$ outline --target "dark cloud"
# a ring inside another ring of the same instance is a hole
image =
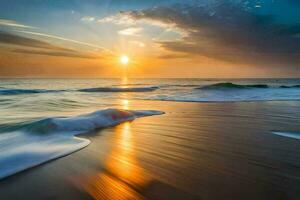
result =
[[[72,50],[67,48],[61,47],[39,40],[25,37],[21,36],[6,32],[0,32],[0,43],[8,44],[13,45],[17,45],[21,46],[38,48],[49,49],[57,50],[70,51],[74,51]]]
[[[73,51],[72,52],[64,51],[43,51],[39,50],[25,49],[15,49],[11,51],[15,53],[32,54],[40,55],[53,56],[70,57],[79,58],[96,59],[100,57],[96,56],[95,56]]]
[[[15,49],[11,51],[16,53],[35,54],[40,55],[57,56],[70,57],[83,58],[87,58],[91,59],[98,58],[98,57],[79,52],[71,49],[58,46],[39,40],[25,37],[13,34],[6,32],[0,32],[0,43],[2,43],[10,45],[16,45],[24,47],[26,47],[29,49]]]
[[[190,59],[191,56],[188,54],[163,54],[165,55],[161,55],[156,58],[165,59]]]
[[[122,13],[136,20],[144,19],[158,21],[167,24],[171,24],[187,33],[181,40],[177,41],[159,42],[165,49],[176,52],[194,54],[223,60],[233,62],[259,64],[257,63],[270,64],[287,64],[293,67],[300,62],[300,25],[284,25],[277,22],[273,16],[269,15],[259,15],[246,9],[239,4],[222,1],[216,1],[206,5],[201,4],[185,5],[179,4],[167,7],[157,7],[150,9]]]

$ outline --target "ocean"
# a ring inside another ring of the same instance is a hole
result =
[[[114,79],[0,79],[0,179],[50,160],[66,155],[85,147],[91,142],[86,139],[76,137],[76,135],[97,129],[115,125],[125,121],[130,121],[140,117],[163,114],[163,111],[149,110],[136,110],[130,106],[130,101],[134,100],[159,101],[166,101],[201,102],[280,101],[300,101],[300,79],[130,79],[126,80]]]

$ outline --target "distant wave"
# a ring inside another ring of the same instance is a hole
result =
[[[159,86],[164,87],[184,87],[182,88],[187,87],[197,87],[200,85],[192,84],[164,84]]]
[[[289,86],[283,85],[279,87],[282,88],[300,88],[300,85],[295,85]]]
[[[149,87],[105,87],[91,88],[81,89],[78,91],[85,92],[150,92],[158,89],[160,88],[156,86],[153,86]]]
[[[4,178],[8,176],[43,163],[66,155],[83,148],[91,142],[86,139],[75,137],[81,133],[85,133],[97,129],[116,125],[126,121],[131,121],[137,118],[147,116],[163,114],[163,112],[149,110],[133,111],[114,109],[106,109],[83,115],[72,117],[63,117],[49,118],[17,125],[14,124],[10,129],[15,131],[0,134],[0,179]]]
[[[209,85],[207,85],[200,87],[194,88],[197,89],[248,89],[255,88],[259,89],[274,88],[300,88],[300,85],[289,85],[291,86],[286,85],[282,85],[278,87],[270,86],[266,84],[246,84],[244,85],[240,84],[236,84],[229,82],[223,82],[221,83],[217,83]]]
[[[196,88],[197,89],[238,89],[255,88],[269,88],[269,86],[265,84],[258,84],[244,85],[236,84],[229,82],[225,82],[223,83],[217,83]]]
[[[128,86],[145,86],[150,84],[142,83],[133,83],[131,84],[121,84],[111,85],[114,86],[118,86],[116,87],[123,86],[121,87]]]
[[[51,92],[55,92],[64,91],[62,90],[52,90],[36,89],[0,89],[0,95],[12,95],[29,94],[46,93]]]

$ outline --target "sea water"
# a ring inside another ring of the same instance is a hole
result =
[[[183,79],[130,79],[126,81],[118,79],[0,79],[0,179],[50,160],[63,156],[85,147],[89,144],[89,140],[76,137],[77,134],[88,132],[95,129],[111,126],[140,117],[159,114],[164,112],[148,110],[144,111],[110,109],[116,106],[118,100],[145,100],[168,101],[207,102],[263,101],[300,101],[300,79]]]

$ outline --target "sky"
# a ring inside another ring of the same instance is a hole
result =
[[[174,0],[38,0],[0,0],[0,77],[121,77],[126,69],[129,77],[148,78],[178,77],[183,78],[251,78],[274,77],[300,77],[300,0],[188,0],[184,1]],[[125,66],[119,61],[122,55],[129,56],[129,63]]]

